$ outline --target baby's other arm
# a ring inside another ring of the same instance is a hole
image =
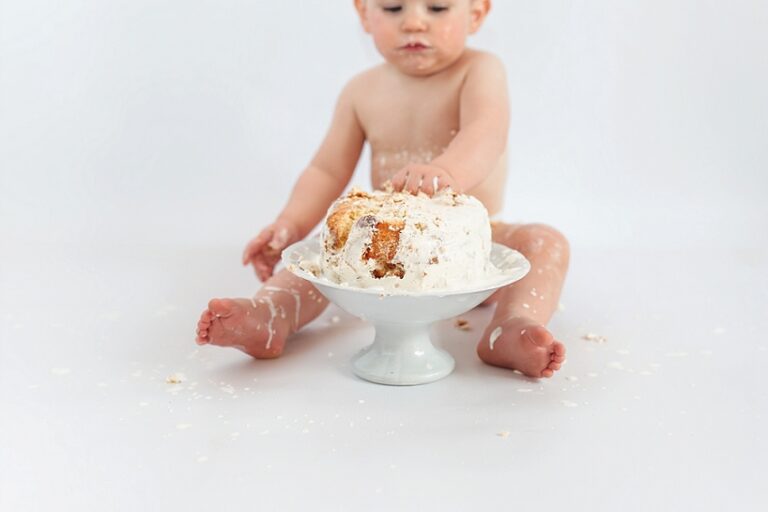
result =
[[[273,224],[267,227],[247,244],[243,254],[243,264],[252,264],[259,278],[263,281],[271,276],[275,266],[279,260],[281,251],[290,244],[307,236],[318,222],[323,219],[331,203],[341,194],[351,178],[362,150],[365,136],[356,114],[354,104],[355,79],[343,89],[338,100],[330,127],[320,147],[308,166],[302,173],[293,188],[287,203]]]
[[[428,164],[408,164],[391,179],[396,190],[404,189],[413,193],[421,190],[430,195],[438,190],[450,185],[456,191],[465,192],[473,189],[487,178],[497,165],[506,147],[509,124],[509,101],[504,66],[498,58],[488,53],[474,52],[460,94],[460,119],[458,132],[444,152]]]
[[[444,170],[453,177],[460,191],[471,190],[484,181],[491,173],[497,165],[506,148],[509,128],[509,101],[505,70],[501,61],[493,54],[478,52],[469,68],[460,96],[460,126],[457,134],[443,153],[430,163]]]
[[[305,237],[324,217],[331,203],[340,196],[352,177],[363,147],[365,136],[354,108],[355,80],[353,79],[343,90],[338,100],[331,125],[321,145],[309,165],[303,172],[294,186],[290,198],[278,218],[292,221],[299,229],[301,239]]]

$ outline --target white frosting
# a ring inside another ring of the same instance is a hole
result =
[[[345,244],[336,251],[333,247],[334,236],[325,222],[320,236],[322,254],[318,272],[333,282],[351,287],[376,288],[391,292],[413,292],[438,290],[461,289],[499,274],[498,269],[489,260],[492,245],[490,224],[487,211],[481,202],[474,197],[443,191],[432,197],[423,194],[393,193],[378,191],[357,199],[369,212],[355,220]],[[402,276],[390,275],[378,278],[372,275],[377,266],[376,260],[363,257],[371,245],[377,222],[402,223],[397,250],[390,262],[400,267]],[[329,215],[334,212],[339,203],[349,199],[342,196],[329,210]]]
[[[503,332],[503,330],[501,326],[497,326],[492,332],[489,338],[489,344],[490,350],[494,350],[494,345],[496,341],[501,335]]]

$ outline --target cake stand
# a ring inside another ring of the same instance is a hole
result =
[[[500,271],[500,275],[462,289],[438,292],[396,293],[374,289],[345,286],[314,275],[298,266],[303,261],[320,261],[320,239],[315,237],[291,245],[282,252],[282,259],[289,271],[313,284],[325,297],[347,312],[370,322],[376,327],[374,341],[352,358],[352,369],[357,376],[372,382],[391,385],[412,385],[430,383],[451,374],[455,364],[451,354],[433,345],[429,334],[430,324],[467,312],[482,302],[498,289],[523,278],[530,269],[530,264],[521,253],[494,242],[491,253],[491,260]]]

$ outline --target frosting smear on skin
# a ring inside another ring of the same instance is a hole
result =
[[[467,288],[500,273],[489,259],[492,245],[490,224],[487,211],[481,202],[473,197],[444,190],[431,197],[421,193],[417,195],[388,191],[365,192],[354,189],[334,203],[329,210],[320,235],[321,257],[314,273],[335,283],[351,287],[374,288],[396,293],[436,291]]]

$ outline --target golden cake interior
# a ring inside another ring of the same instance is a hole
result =
[[[372,238],[370,244],[360,257],[366,261],[372,260],[376,263],[371,275],[376,278],[381,278],[387,276],[395,276],[402,279],[404,275],[402,264],[393,262],[399,246],[400,234],[404,226],[404,221],[400,219],[380,219],[382,201],[367,193],[360,191],[353,191],[340,201],[326,219],[326,224],[331,237],[326,243],[330,243],[330,249],[336,252],[344,247],[348,239],[350,231],[356,223],[367,224],[372,228]]]

